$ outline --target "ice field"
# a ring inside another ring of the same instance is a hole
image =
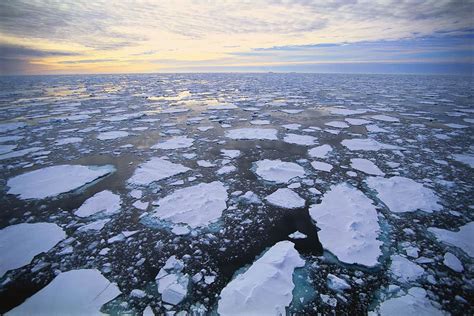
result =
[[[15,316],[29,313],[93,315],[101,313],[143,315],[283,315],[287,314],[416,315],[473,314],[474,270],[474,145],[474,94],[472,77],[404,75],[269,74],[179,74],[0,77],[0,312]]]

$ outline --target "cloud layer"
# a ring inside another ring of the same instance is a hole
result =
[[[91,72],[145,72],[196,69],[200,67],[219,67],[231,69],[238,67],[279,65],[331,63],[404,62],[472,63],[472,36],[474,28],[472,17],[474,1],[363,1],[351,0],[315,1],[186,1],[182,0],[158,1],[41,1],[7,0],[0,2],[0,59],[21,62],[21,72],[37,72],[66,73]],[[7,71],[0,60],[0,72],[16,72],[10,67]]]

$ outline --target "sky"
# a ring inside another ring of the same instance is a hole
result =
[[[91,0],[1,0],[0,5],[0,74],[59,74],[116,73],[195,72],[271,72],[405,73],[461,74],[473,76],[474,62],[474,0],[383,0],[338,0],[316,1],[302,0],[286,1],[266,0],[215,1],[183,0],[117,0],[111,1]]]

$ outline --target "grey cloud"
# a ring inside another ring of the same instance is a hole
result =
[[[38,57],[59,56],[77,56],[81,54],[71,52],[63,51],[57,51],[41,50],[30,48],[24,46],[20,46],[8,44],[0,44],[0,58],[5,59],[26,59]]]

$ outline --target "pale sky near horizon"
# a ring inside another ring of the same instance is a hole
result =
[[[473,74],[474,54],[474,0],[419,0],[405,1],[345,0],[317,1],[300,0],[290,1],[198,1],[184,0],[162,1],[87,1],[83,0],[71,1],[4,0],[0,2],[0,74],[130,73],[143,72],[293,71],[300,72],[354,72],[381,73],[392,72]]]

